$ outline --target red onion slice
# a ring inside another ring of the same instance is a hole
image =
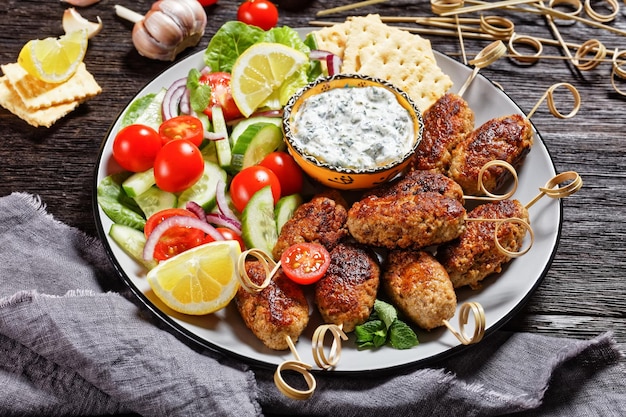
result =
[[[190,99],[190,91],[186,87],[184,93],[181,98],[179,108],[180,106],[180,114],[184,114],[187,115],[191,114],[192,111]]]
[[[150,261],[154,259],[154,253],[156,246],[160,239],[167,230],[173,227],[184,227],[195,228],[203,231],[217,241],[224,240],[223,236],[211,225],[204,221],[196,218],[185,216],[173,216],[166,219],[154,228],[154,229],[148,238],[144,247],[143,256],[146,261]]]
[[[216,201],[219,212],[231,221],[235,225],[238,230],[241,230],[241,223],[235,214],[231,209],[228,204],[226,197],[226,184],[221,179],[217,181],[216,197]]]
[[[223,140],[227,138],[222,134],[217,133],[208,131],[205,130],[204,134],[204,138],[211,141]]]
[[[332,76],[340,72],[341,70],[342,61],[340,57],[336,55],[332,54],[326,57],[326,59],[329,76]]]
[[[324,60],[328,57],[326,56],[332,55],[332,53],[328,51],[322,50],[311,50],[309,53],[309,59],[314,60]]]
[[[193,201],[191,201],[186,204],[185,208],[194,214],[201,220],[205,220],[206,218],[206,214],[204,210],[200,205]]]
[[[163,100],[162,107],[162,117],[164,121],[176,116],[179,114],[179,108],[183,95],[185,95],[187,89],[186,86],[186,78],[182,78],[173,82],[167,90]]]
[[[332,76],[340,72],[342,63],[341,57],[328,51],[318,50],[312,50],[309,54],[309,59],[315,60],[326,61],[329,76]]]
[[[221,226],[226,227],[232,230],[239,235],[241,235],[241,223],[235,220],[220,213],[210,213],[206,215],[206,221],[211,224],[217,226]]]

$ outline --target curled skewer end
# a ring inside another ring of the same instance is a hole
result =
[[[258,249],[251,249],[241,253],[238,259],[237,266],[237,273],[241,285],[247,292],[251,293],[260,292],[268,286],[280,267],[280,263],[276,263],[266,252]],[[265,279],[260,285],[253,282],[248,275],[245,265],[246,260],[250,256],[256,258],[264,268],[265,274]]]
[[[507,199],[513,196],[517,189],[519,180],[516,170],[510,163],[502,160],[492,160],[482,166],[478,174],[478,189],[487,196],[464,196],[464,199],[469,200],[492,201],[497,201]],[[487,170],[493,167],[502,167],[509,171],[513,178],[514,182],[513,188],[507,193],[499,195],[491,192],[487,189],[484,183],[484,176]]]
[[[314,333],[312,343],[312,349],[315,362],[321,368],[327,370],[333,368],[338,364],[341,354],[341,340],[347,340],[347,336],[343,330],[343,324],[338,326],[334,324],[324,324],[319,326]],[[328,356],[326,356],[324,349],[324,339],[327,331],[331,332],[333,339]]]
[[[459,313],[459,331],[453,328],[451,324],[446,320],[444,320],[444,324],[453,335],[464,345],[469,345],[477,343],[481,341],[484,335],[486,326],[486,320],[483,307],[478,302],[466,302],[461,307]],[[470,311],[474,317],[474,332],[472,336],[468,337],[465,332],[465,325],[468,324]]]
[[[281,393],[290,398],[297,400],[306,400],[312,396],[316,388],[316,381],[314,377],[311,373],[312,366],[303,362],[302,362],[291,337],[288,335],[285,337],[290,349],[296,360],[288,360],[279,364],[274,374],[274,380],[275,384]],[[292,371],[301,374],[307,385],[308,389],[303,390],[297,389],[288,384],[283,377],[283,371]]]
[[[547,182],[545,186],[539,188],[540,193],[528,203],[526,204],[525,208],[528,209],[544,196],[547,196],[554,199],[564,198],[573,194],[582,188],[583,182],[579,174],[574,171],[568,171],[556,175]],[[565,185],[559,187],[560,183]]]

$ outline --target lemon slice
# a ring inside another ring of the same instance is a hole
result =
[[[276,91],[280,89],[281,85],[293,74],[301,68],[308,60],[306,54],[285,45],[275,43],[259,43],[251,46],[239,56],[233,65],[231,75],[231,90],[233,98],[243,116],[248,117]]]
[[[238,242],[231,240],[225,240],[208,243],[191,249],[160,263],[148,272],[147,279],[152,289],[161,301],[175,311],[186,314],[195,315],[202,315],[212,313],[226,306],[234,297],[240,285],[236,272],[236,266],[241,250]]]
[[[87,49],[88,39],[87,30],[82,30],[74,31],[57,38],[52,37],[43,39],[32,40],[26,43],[20,52],[18,59],[18,63],[31,75],[46,82],[55,83],[60,83],[65,81],[73,75],[84,57]]]

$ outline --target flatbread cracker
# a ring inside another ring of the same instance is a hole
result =
[[[429,41],[422,37],[383,23],[378,15],[352,16],[346,22],[314,32],[319,48],[335,53],[343,59],[341,73],[357,73],[385,79],[404,91],[411,97],[422,112],[426,110],[452,86],[452,81],[438,66]]]
[[[55,122],[76,108],[80,104],[78,101],[52,106],[46,108],[35,110],[28,109],[24,104],[20,97],[9,82],[7,76],[0,77],[0,105],[19,117],[31,125],[37,127],[43,126],[48,127],[52,126]]]
[[[40,109],[60,104],[77,101],[81,102],[98,94],[101,92],[101,88],[97,83],[92,75],[88,72],[84,63],[80,63],[74,75],[64,83],[48,83],[40,80],[30,75],[17,63],[10,63],[12,64],[0,65],[1,69],[27,109],[34,110]]]

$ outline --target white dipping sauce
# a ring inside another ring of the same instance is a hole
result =
[[[371,169],[389,164],[403,157],[412,150],[414,134],[414,125],[408,111],[398,103],[394,93],[383,87],[347,87],[334,89],[306,98],[293,118],[291,129],[295,146],[304,153],[312,156],[321,162],[354,170]]]

